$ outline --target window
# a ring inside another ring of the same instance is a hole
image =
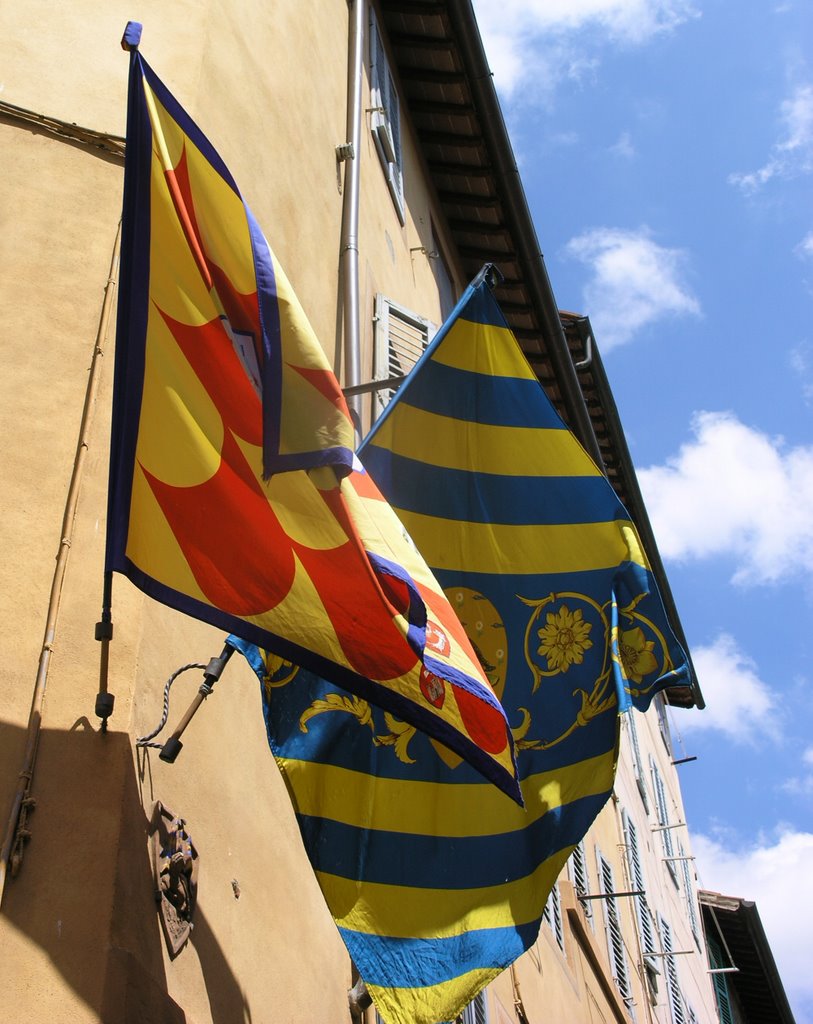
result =
[[[459,1024],[488,1024],[487,1002],[485,992],[480,992],[466,1007],[458,1019]]]
[[[609,955],[612,974],[623,1001],[634,1019],[633,1004],[629,972],[621,927],[617,901],[614,896],[606,895],[603,900],[605,923]],[[601,891],[607,895],[616,892],[612,867],[598,852],[598,866]]]
[[[658,821],[659,826],[669,826],[670,824],[665,788],[661,776],[654,759],[650,758],[650,764],[653,782]],[[666,865],[676,886],[679,887],[677,871],[675,861],[669,858],[674,858],[674,845],[671,828],[667,827],[660,830]]]
[[[692,880],[691,861],[687,858],[679,862],[683,878],[684,889],[687,906],[687,913],[696,946],[700,950],[700,930],[696,899]],[[683,845],[679,841],[678,852],[680,857],[686,857]]]
[[[634,823],[624,811],[622,817],[625,834],[627,853],[632,885],[633,890],[645,890],[645,885],[637,829]],[[634,903],[643,953],[656,952],[656,945],[653,924],[646,897],[646,895],[634,897]]]
[[[633,897],[644,965],[650,996],[654,1003],[657,997],[658,987],[657,979],[659,974],[656,959],[646,955],[657,951],[653,921],[646,896],[642,895]],[[622,811],[622,816],[631,884],[634,890],[645,890],[645,884],[637,828],[626,812]]]
[[[657,712],[660,733],[665,747],[671,758],[673,752],[672,747],[671,734],[667,714],[667,706],[664,694],[662,693],[656,695],[654,702]]]
[[[387,183],[401,223],[405,224],[403,184],[403,173],[399,99],[375,16],[371,11],[370,34],[371,110],[371,129]]]
[[[643,802],[645,810],[649,811],[649,804],[647,791],[635,719],[636,710],[631,708],[622,717],[627,726],[632,750],[634,774],[639,792]]]
[[[543,911],[543,920],[551,930],[560,949],[564,952],[564,942],[563,923],[561,907],[561,901],[559,891],[558,884],[554,883]]]
[[[728,988],[728,981],[725,974],[712,974],[720,1024],[734,1024],[734,1018]],[[713,969],[719,969],[731,966],[724,959],[720,946],[714,937],[709,935],[707,940],[710,963]]]
[[[568,862],[568,872],[578,897],[589,893],[589,883],[587,867],[587,861],[583,839],[574,848]],[[581,906],[592,928],[594,926],[592,900],[581,900]]]
[[[688,1024],[686,1015],[684,1011],[683,998],[678,983],[676,959],[673,953],[672,933],[670,927],[665,920],[661,917],[661,935],[663,948],[666,971],[668,994],[672,1020],[673,1024]]]
[[[423,317],[406,309],[379,293],[375,300],[374,337],[374,380],[383,380],[406,375],[413,367],[436,332],[438,326]],[[380,415],[395,393],[395,389],[389,388],[375,392],[373,415],[374,420]]]

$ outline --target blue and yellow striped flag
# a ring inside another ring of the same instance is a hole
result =
[[[287,685],[296,669],[243,647],[263,683],[269,739],[293,800],[308,855],[340,932],[384,1019],[392,1024],[430,1024],[455,1017],[473,996],[535,941],[549,891],[574,845],[581,839],[610,794],[616,769],[618,709],[647,707],[653,694],[666,685],[687,685],[689,666],[669,627],[636,531],[610,485],[557,415],[515,340],[484,279],[471,286],[360,450],[371,472],[446,590],[510,719],[516,743],[525,810],[487,786],[461,760],[408,725],[301,671],[297,687]]]

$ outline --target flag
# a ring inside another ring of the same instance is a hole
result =
[[[435,573],[467,631],[514,729],[525,810],[489,788],[451,752],[392,716],[367,707],[328,683],[243,646],[261,681],[270,743],[288,787],[308,854],[333,917],[379,1011],[388,1024],[432,1024],[454,1018],[478,992],[535,941],[550,890],[569,855],[612,792],[617,751],[619,709],[647,707],[653,694],[667,685],[686,685],[690,668],[669,626],[633,524],[607,481],[554,411],[483,280],[472,284],[359,451]]]
[[[449,603],[353,452],[353,428],[341,390],[284,273],[219,155],[135,49],[131,58],[122,254],[122,283],[117,332],[106,569],[122,573],[153,598],[287,657],[435,736],[507,792],[517,798],[511,737],[501,708]]]

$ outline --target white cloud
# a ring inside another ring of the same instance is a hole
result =
[[[682,251],[661,246],[654,241],[645,227],[638,231],[609,228],[596,228],[572,239],[565,248],[565,255],[579,260],[591,269],[592,276],[583,290],[584,309],[589,315],[603,353],[628,341],[642,328],[668,315],[700,314],[700,305],[682,279],[682,269],[687,259]]]
[[[737,186],[747,195],[752,195],[774,178],[786,178],[813,171],[813,84],[804,84],[796,87],[792,95],[781,104],[782,136],[773,146],[765,164],[754,172],[734,173],[729,176],[729,182]]]
[[[813,973],[810,969],[810,951],[813,947],[813,887],[806,884],[813,859],[813,833],[781,829],[775,838],[759,837],[751,844],[732,848],[713,838],[695,833],[692,840],[693,850],[703,886],[708,889],[755,902],[788,996],[800,1024],[813,1020]]]
[[[774,691],[759,677],[757,667],[751,658],[740,650],[732,637],[724,632],[711,645],[692,648],[693,661],[707,705],[702,713],[695,712],[680,717],[680,725],[683,732],[717,731],[735,742],[755,743],[764,737],[776,741],[780,738],[778,703]]]
[[[585,73],[592,73],[597,65],[596,59],[585,52],[584,38],[577,41],[574,36],[590,32],[599,35],[599,42],[622,44],[642,44],[656,35],[673,29],[697,13],[690,0],[500,0],[475,0],[477,19],[498,88],[510,97],[524,82],[532,86],[534,99],[544,98],[564,78],[581,79]]]
[[[788,359],[790,367],[796,377],[805,400],[808,404],[813,403],[813,361],[810,342],[803,341],[790,350]]]
[[[696,413],[693,422],[694,440],[687,443],[663,465],[641,470],[638,475],[661,553],[666,558],[685,560],[724,555],[736,558],[737,566],[733,579],[738,583],[763,583],[810,573],[813,568],[813,446],[788,448],[781,438],[773,438],[740,422],[733,413]]]
[[[813,794],[813,774],[805,774],[805,775],[789,777],[778,787],[783,791],[793,796],[800,797],[807,797]]]
[[[620,136],[616,143],[610,147],[609,152],[613,155],[625,159],[633,159],[636,155],[636,151],[631,139],[631,134],[625,130]]]
[[[803,258],[809,258],[813,257],[813,230],[802,239],[802,240],[796,248],[796,252]]]
[[[805,797],[813,795],[813,771],[809,770],[813,767],[813,747],[809,747],[803,751],[801,759],[803,767],[803,774],[789,778],[783,782],[780,788],[789,793],[795,796],[801,796]]]

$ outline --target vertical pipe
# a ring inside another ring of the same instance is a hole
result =
[[[352,145],[352,156],[346,161],[341,232],[341,265],[343,289],[343,310],[345,387],[360,384],[360,322],[358,233],[359,211],[361,125],[362,109],[362,58],[365,0],[351,0],[348,64],[347,141]],[[355,395],[348,400],[357,435],[361,435],[361,396]]]
[[[0,853],[0,900],[1,904],[9,868],[14,875],[19,860],[14,851],[20,840],[18,832],[22,812],[31,805],[29,796],[38,749],[51,652],[54,644],[61,595],[72,537],[82,475],[89,442],[90,422],[100,384],[102,360],[115,291],[121,232],[120,223],[114,245],[97,334],[95,339],[74,463],[63,515],[61,535],[51,587],[44,635],[32,697],[23,766],[18,777],[18,784],[12,804]]]

